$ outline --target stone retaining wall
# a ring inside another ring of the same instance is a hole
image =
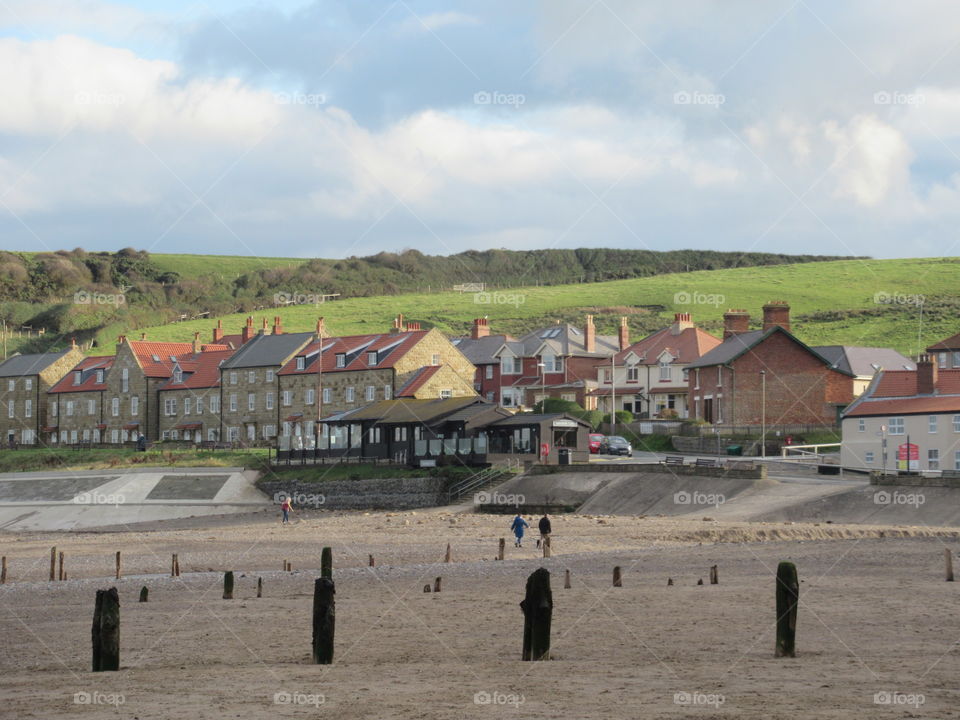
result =
[[[870,479],[870,485],[876,485],[930,487],[937,487],[960,488],[960,477],[943,476],[939,477],[930,476],[886,474],[875,472],[871,472]]]
[[[527,474],[534,475],[576,472],[589,473],[668,473],[679,476],[715,477],[749,479],[761,479],[767,477],[767,469],[764,465],[747,461],[738,461],[732,458],[719,467],[700,467],[693,464],[673,465],[642,463],[604,463],[596,462],[566,466],[538,465],[532,467]]]
[[[279,504],[284,493],[290,495],[294,501],[294,507],[302,507],[333,510],[398,509],[409,509],[447,505],[446,482],[444,478],[425,477],[421,478],[402,478],[355,480],[339,480],[312,482],[262,480],[257,483],[258,488]]]

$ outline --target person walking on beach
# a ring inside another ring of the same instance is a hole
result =
[[[290,496],[286,496],[283,501],[281,505],[282,515],[283,515],[282,524],[286,524],[289,523],[289,514],[292,509],[292,504]]]
[[[526,528],[530,526],[522,517],[519,512],[514,519],[510,529],[514,532],[516,538],[515,543],[515,547],[522,547],[522,541],[525,527]]]
[[[542,544],[546,544],[548,542],[551,531],[551,523],[547,514],[545,513],[538,523],[538,528],[540,532],[540,537],[537,541],[537,547],[540,548]]]

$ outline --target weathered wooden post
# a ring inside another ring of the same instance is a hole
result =
[[[570,569],[565,569],[564,589],[571,589],[571,580]]]
[[[784,561],[779,563],[777,571],[776,598],[776,636],[775,657],[795,657],[795,639],[799,590],[799,585],[796,567],[793,563]]]
[[[615,566],[613,570],[613,587],[622,587],[622,572],[620,566]]]
[[[431,587],[429,583],[424,585],[423,590],[424,593],[430,593],[431,591]]]
[[[223,594],[223,599],[233,599],[234,579],[234,571],[227,571],[224,575],[223,587],[224,585]]]
[[[522,660],[527,661],[549,660],[551,622],[553,605],[549,571],[540,567],[527,578],[525,599],[520,603],[524,616],[523,647]]]
[[[49,580],[53,582],[56,578],[56,562],[57,550],[55,546],[51,548],[50,555],[50,567]]]
[[[0,584],[5,584],[7,576],[7,560],[6,556],[2,556],[2,563],[0,563]]]
[[[257,588],[257,598],[262,598],[262,577],[258,577]]]
[[[92,672],[115,671],[119,670],[119,625],[120,621],[119,606],[119,597],[116,587],[108,590],[97,590],[96,594],[95,609],[92,630]]]
[[[64,581],[66,578],[65,569],[64,567],[65,555],[64,551],[60,551],[58,555],[59,566],[58,577],[60,581]]]
[[[435,580],[433,592],[437,593],[441,592],[441,577],[436,577]]]
[[[505,556],[505,538],[500,538],[499,541],[498,560],[503,561]]]
[[[139,600],[140,603],[144,603],[148,602],[148,586],[143,586],[140,591]]]
[[[450,563],[452,559],[452,555],[451,546],[448,542],[446,549],[445,557],[444,562],[446,563]]]
[[[333,659],[335,626],[335,584],[332,578],[325,576],[315,580],[315,587],[313,609],[313,617],[312,656],[315,664],[331,664]]]
[[[551,539],[549,535],[544,538],[543,544],[543,557],[547,558],[551,557]]]
[[[697,584],[698,586],[702,586],[704,584],[702,578],[699,578]]]
[[[333,565],[332,556],[332,550],[329,546],[322,549],[321,560],[321,577],[332,579],[332,569]]]
[[[177,555],[174,553],[171,558],[171,577],[176,577],[177,573]]]
[[[368,563],[369,567],[375,567],[375,559],[374,557],[371,553],[369,556]]]
[[[668,577],[667,586],[673,586],[674,584],[673,579]]]
[[[718,584],[718,565],[714,565],[710,567],[710,584],[714,585]]]
[[[115,575],[116,579],[121,579],[121,551],[116,551],[115,564],[116,573]]]
[[[946,582],[953,582],[954,580],[952,557],[951,551],[948,547],[944,549],[945,564]]]

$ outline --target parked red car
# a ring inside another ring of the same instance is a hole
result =
[[[589,436],[589,451],[591,454],[595,454],[599,453],[602,442],[605,436],[599,433],[591,433]]]

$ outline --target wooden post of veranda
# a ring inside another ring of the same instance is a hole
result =
[[[321,577],[332,579],[332,570],[333,566],[332,553],[332,547],[323,547],[321,554]]]
[[[799,591],[799,585],[797,571],[794,564],[786,561],[779,563],[776,578],[776,634],[775,657],[796,657],[795,640]]]
[[[331,577],[322,577],[315,580],[313,611],[312,657],[315,664],[331,664],[333,659],[335,627],[335,583]]]
[[[49,580],[53,582],[56,578],[56,566],[57,550],[55,546],[51,548],[50,555],[50,567]]]
[[[613,570],[613,587],[622,587],[622,572],[620,566],[615,566]]]
[[[143,586],[140,591],[139,600],[140,603],[144,603],[148,602],[148,586]]]
[[[435,580],[434,588],[434,592],[437,593],[441,592],[441,577],[436,577]]]
[[[262,577],[258,577],[257,588],[257,598],[262,598]]]
[[[116,551],[115,564],[116,568],[116,572],[115,576],[117,580],[121,578],[121,551]]]
[[[375,567],[375,560],[374,555],[370,554],[368,559],[368,563],[369,567]]]
[[[116,587],[108,590],[97,590],[92,631],[92,672],[115,671],[119,670],[119,597]]]
[[[549,660],[551,622],[553,605],[549,571],[540,567],[527,578],[525,598],[520,604],[524,617],[523,645],[522,660],[527,661]]]
[[[945,573],[947,582],[953,582],[954,580],[952,557],[951,551],[948,547],[944,549],[945,565]]]
[[[223,599],[233,599],[234,581],[234,571],[228,571],[224,573],[223,588]]]
[[[503,561],[505,556],[505,538],[500,538],[499,541],[498,560]]]
[[[544,539],[543,544],[543,557],[547,558],[551,557],[551,538],[548,534]]]

